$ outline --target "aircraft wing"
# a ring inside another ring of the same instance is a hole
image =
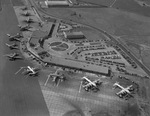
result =
[[[117,95],[122,94],[126,92],[125,90],[123,90],[119,91],[117,94],[116,92]]]
[[[123,88],[120,92],[116,93],[119,94],[126,93],[131,94],[129,90],[126,88],[124,90]]]
[[[34,75],[38,74],[38,72],[29,72],[29,75]]]
[[[6,43],[5,45],[9,47],[10,45]]]
[[[82,86],[85,87],[95,86],[91,83],[89,83],[87,84]]]
[[[7,55],[3,55],[9,58],[14,58],[14,54],[5,54]]]
[[[21,58],[23,57],[9,57],[11,56],[7,57],[11,60],[23,59]]]
[[[18,49],[18,47],[16,47],[10,46],[11,49]]]
[[[54,82],[56,82],[58,78],[57,76],[51,75],[53,83]]]
[[[131,85],[126,88],[128,90],[133,86]]]
[[[35,71],[29,66],[26,67],[33,73],[35,73]]]
[[[11,56],[9,54],[6,54],[2,56],[9,57]]]
[[[97,84],[102,81],[99,80],[101,79],[96,79],[98,80],[93,81],[93,83]]]

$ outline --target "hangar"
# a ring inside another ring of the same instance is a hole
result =
[[[85,38],[84,34],[80,31],[78,32],[63,32],[64,37],[67,39],[85,39]]]
[[[59,1],[54,0],[56,1],[50,0],[51,1],[47,0],[45,2],[46,6],[69,6],[70,5],[68,1],[67,0]]]

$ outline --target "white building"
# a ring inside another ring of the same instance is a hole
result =
[[[67,0],[61,1],[57,1],[49,0],[51,1],[47,0],[45,2],[46,6],[69,6],[70,5],[68,1]]]
[[[78,32],[63,32],[64,37],[67,39],[85,39],[85,38],[84,34],[80,31]]]

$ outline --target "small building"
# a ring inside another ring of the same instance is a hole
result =
[[[70,5],[68,1],[67,0],[59,1],[54,0],[56,1],[50,0],[51,1],[47,0],[45,2],[46,6],[69,6]]]
[[[67,39],[85,39],[85,38],[84,34],[80,31],[81,32],[63,32],[64,37]]]
[[[45,1],[40,1],[39,3],[42,9],[43,8],[48,8],[48,7],[45,3]]]
[[[49,37],[53,37],[52,36],[55,26],[55,24],[52,24],[51,28],[48,35]]]

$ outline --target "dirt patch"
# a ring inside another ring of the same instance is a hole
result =
[[[141,114],[137,104],[132,104],[134,105],[129,104],[126,109],[124,113],[126,114],[123,116],[140,116],[140,114]]]

